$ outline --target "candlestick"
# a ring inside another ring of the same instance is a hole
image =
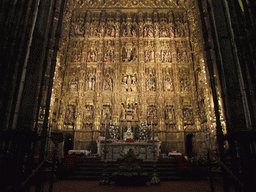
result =
[[[151,121],[151,129],[152,139],[153,141],[153,134],[155,133],[153,133],[152,120]]]
[[[121,131],[120,129],[121,134],[120,132],[121,136],[120,134],[120,139],[121,141],[123,137],[122,133],[123,135],[123,129],[121,125]]]
[[[106,158],[107,146],[107,132],[106,123],[106,119],[105,121],[105,136],[104,149],[104,159],[106,162]]]

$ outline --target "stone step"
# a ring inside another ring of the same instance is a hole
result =
[[[168,161],[158,161],[154,163],[149,161],[138,162],[140,169],[137,170],[138,172],[147,173],[150,175],[154,172],[154,165],[159,178],[163,181],[170,181],[174,180],[175,181],[198,180],[202,180],[207,175],[199,173],[192,173],[191,171],[182,169],[179,168],[179,164],[173,160]],[[67,174],[67,179],[95,180],[99,180],[104,172],[105,167],[109,175],[120,170],[119,167],[123,162],[111,161],[105,163],[105,162],[98,159],[94,159],[82,158],[76,158],[75,169],[73,169],[71,174]],[[129,171],[129,169],[122,169],[122,171]]]

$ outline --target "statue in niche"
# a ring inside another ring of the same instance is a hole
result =
[[[108,78],[105,78],[104,82],[104,86],[103,86],[105,91],[112,91],[113,86],[112,79],[110,77],[106,77]]]
[[[93,62],[97,62],[97,57],[98,53],[97,55],[97,50],[95,51],[93,51],[91,55],[92,61]]]
[[[145,32],[143,32],[144,36],[144,37],[148,37],[148,28],[146,27],[145,26],[143,31]]]
[[[123,37],[127,37],[128,35],[128,33],[126,29],[124,29],[123,32]]]
[[[166,120],[173,121],[175,120],[175,112],[173,107],[169,107],[171,108],[167,108],[166,111],[165,116],[166,114],[165,118]]]
[[[170,30],[169,34],[170,32],[170,37],[175,37],[174,29],[173,24],[170,24]]]
[[[126,48],[128,49],[123,48],[122,51],[122,61],[125,62],[137,61],[138,56],[137,55],[136,48],[132,49],[134,48]]]
[[[165,58],[165,62],[172,62],[172,56],[170,51],[168,51]]]
[[[71,120],[75,119],[75,108],[77,108],[73,105],[69,105],[68,107],[67,105],[65,118]]]
[[[181,61],[184,62],[188,62],[188,58],[187,53],[186,51],[183,51],[181,57]]]
[[[128,75],[124,77],[122,83],[122,90],[127,92],[134,91],[132,92],[137,92],[136,79],[134,76]]]
[[[152,120],[157,117],[157,111],[155,107],[154,106],[152,107],[148,107],[147,112],[147,119],[149,120],[153,119]]]
[[[132,48],[128,48],[127,51],[127,60],[130,61],[131,61],[132,57]]]
[[[97,50],[93,51],[89,51],[88,53],[87,60],[89,62],[97,62]]]
[[[148,37],[153,37],[154,36],[153,33],[153,27],[151,25],[148,30]]]
[[[132,31],[132,35],[133,37],[137,37],[137,34],[134,28]]]
[[[184,30],[184,36],[189,36],[189,32],[188,23],[185,23],[183,28]]]
[[[127,81],[127,91],[131,91],[131,78],[129,74]]]
[[[155,91],[156,90],[155,83],[155,78],[152,77],[152,75],[150,75],[150,78],[146,80],[146,91]]]
[[[98,37],[98,34],[100,34],[97,27],[92,27],[91,30],[91,36],[94,37]]]
[[[181,23],[178,23],[175,28],[175,36],[176,38],[181,37],[183,37],[184,36],[184,32],[183,27]]]
[[[147,49],[144,53],[145,57],[145,62],[153,62],[155,59],[155,54],[154,50],[148,51]]]
[[[164,91],[173,91],[174,89],[173,82],[171,78],[170,77],[166,77],[164,78],[163,79],[163,87]]]
[[[179,26],[177,24],[175,27],[175,36],[176,38],[180,37]]]
[[[87,61],[90,62],[91,60],[91,52],[90,51],[88,52]]]
[[[107,27],[105,35],[106,37],[110,37],[111,35],[111,29],[108,27]]]
[[[85,109],[84,119],[93,119],[93,106],[91,105],[87,105],[86,104]]]
[[[131,36],[132,34],[132,28],[130,24],[128,24],[127,29],[127,36]]]
[[[150,50],[150,61],[154,61],[155,59],[155,53],[153,49],[151,52]]]
[[[116,36],[119,37],[120,35],[120,27],[121,26],[117,25],[116,32]]]
[[[161,54],[161,62],[172,62],[172,59],[170,51],[163,51],[162,49]]]
[[[132,120],[133,116],[133,110],[134,108],[132,103],[128,103],[126,111],[126,119],[128,120]]]
[[[191,90],[190,85],[190,81],[188,80],[185,81],[184,91],[190,92],[189,91]]]
[[[127,78],[126,75],[123,79],[122,84],[122,89],[123,91],[127,91],[128,89],[127,82]]]
[[[123,62],[127,61],[127,52],[124,46],[122,49],[122,54],[121,58],[122,56],[122,60]]]
[[[76,78],[74,79],[72,79],[69,84],[70,90],[71,92],[75,92],[78,91],[78,79]]]
[[[185,82],[184,84],[185,79],[181,79],[180,82],[180,91],[184,91],[185,87]]]
[[[155,37],[159,37],[159,29],[158,25],[156,25],[155,30]]]
[[[94,75],[93,77],[89,77],[87,81],[87,91],[94,91],[95,89],[96,78]]]
[[[181,62],[181,55],[179,51],[177,51],[177,62]]]
[[[113,27],[112,26],[111,37],[115,37],[115,28]]]
[[[103,120],[107,120],[111,119],[111,115],[110,106],[103,106],[102,114],[103,116]]]
[[[163,26],[160,32],[160,36],[163,37],[168,37],[168,32],[166,28],[164,27]]]
[[[126,119],[126,115],[125,104],[122,103],[121,106],[121,113],[120,118],[121,120],[125,120]]]
[[[136,92],[137,92],[136,82],[136,78],[133,76],[131,80],[131,91]]]
[[[144,57],[145,62],[151,61],[150,60],[150,52],[146,50],[144,53],[144,54],[145,59]]]
[[[138,120],[139,116],[139,113],[137,103],[135,103],[133,110],[133,118],[134,120]]]
[[[185,121],[192,121],[193,119],[193,113],[191,108],[184,108],[183,111],[183,116]]]
[[[104,37],[105,34],[105,30],[104,26],[101,26],[100,30],[98,31],[100,31],[99,36],[100,37]],[[97,34],[96,36],[98,36]]]
[[[182,78],[180,81],[181,91],[190,91],[190,81],[186,78]]]
[[[104,58],[105,62],[109,62],[113,61],[114,51],[113,50],[109,50],[109,52],[108,50],[106,54],[105,52],[105,60]]]

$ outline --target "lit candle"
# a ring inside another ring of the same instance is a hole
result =
[[[123,137],[122,134],[123,130],[121,125],[121,132],[120,130],[121,134],[120,132],[121,136],[120,134],[120,139],[121,141]]]
[[[107,138],[107,132],[106,123],[106,119],[105,122],[105,142]]]
[[[152,139],[154,142],[154,137],[153,139],[154,135],[152,124],[152,119],[151,121],[151,127],[152,131],[151,129],[152,135]]]

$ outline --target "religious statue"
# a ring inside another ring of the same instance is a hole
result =
[[[134,37],[137,37],[137,34],[135,30],[133,28],[132,33],[133,38]]]
[[[109,52],[105,53],[105,62],[109,62],[113,61],[113,50],[111,51],[107,51]]]
[[[91,54],[90,50],[87,57],[87,61],[90,62],[91,60]]]
[[[170,27],[170,37],[174,37],[175,36],[174,33],[174,29],[172,24]]]
[[[173,108],[172,108],[168,110],[168,120],[172,121],[175,120],[175,113]]]
[[[115,28],[113,26],[111,33],[111,37],[115,37]]]
[[[156,89],[155,85],[155,81],[154,77],[150,76],[150,78],[146,80],[146,91],[155,91],[155,87]]]
[[[148,34],[149,37],[153,37],[153,28],[151,27],[149,27]]]
[[[119,37],[120,35],[120,27],[121,26],[117,25],[116,32],[116,36]]]
[[[131,90],[131,91],[136,92],[137,92],[136,82],[136,78],[134,77],[132,77]]]
[[[146,26],[144,29],[144,37],[147,37],[148,35],[148,30]]]
[[[188,62],[187,52],[185,51],[184,50],[181,56],[181,61],[184,62]]]
[[[183,110],[184,120],[187,121],[192,121],[193,117],[193,113],[191,108],[184,108]]]
[[[159,37],[159,29],[157,25],[156,24],[155,31],[155,37]]]
[[[87,90],[90,91],[94,91],[95,87],[95,79],[96,81],[95,77],[90,77],[92,78],[88,78],[87,83]]]
[[[126,118],[126,113],[125,106],[122,102],[121,109],[121,113],[120,118],[121,120],[125,120]]]
[[[127,125],[127,130],[124,134],[124,138],[123,136],[124,140],[129,139],[134,139],[134,133],[132,132],[130,122],[128,122]]]
[[[112,83],[113,85],[112,80],[110,77],[107,77],[104,82],[104,90],[107,91],[112,91]]]
[[[169,77],[165,77],[167,78],[163,78],[163,81],[164,91],[173,91],[174,89],[172,79]]]

